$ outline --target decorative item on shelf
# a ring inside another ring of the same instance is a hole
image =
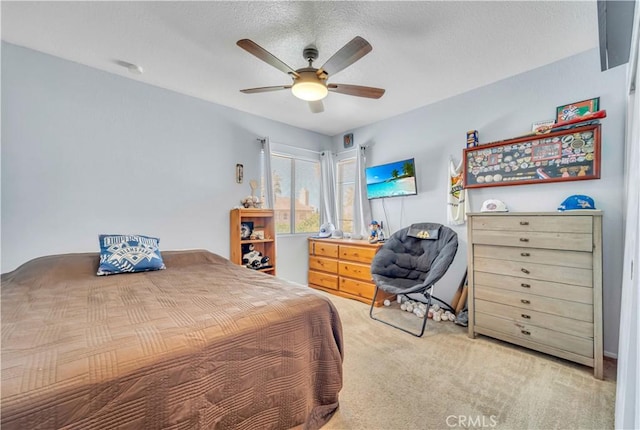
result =
[[[550,131],[553,132],[575,128],[590,125],[595,125],[600,123],[598,119],[606,118],[606,110],[601,110],[594,112],[585,114],[585,115],[561,122],[556,123]]]
[[[256,229],[252,232],[251,239],[258,240],[263,240],[265,239],[264,230],[260,230]]]
[[[243,165],[238,163],[237,165],[236,163],[236,182],[240,184],[243,182]]]
[[[531,131],[536,134],[541,134],[549,132],[552,129],[556,122],[553,118],[548,120],[544,120],[535,122],[532,125]]]
[[[489,199],[484,201],[481,208],[481,212],[508,212],[508,209],[505,203],[499,200],[495,199]]]
[[[594,210],[596,209],[594,201],[591,197],[584,195],[573,195],[568,197],[562,202],[558,208],[558,211],[563,212],[563,211],[580,210]]]
[[[327,238],[331,237],[331,236],[335,230],[335,226],[332,223],[328,222],[323,224],[322,225],[318,234],[312,237],[321,238]]]
[[[370,225],[370,229],[369,240],[370,243],[375,243],[385,241],[384,234],[381,223],[379,223],[375,220],[373,220]]]
[[[251,238],[251,235],[253,231],[253,222],[247,221],[241,223],[241,234],[240,236],[242,240],[247,240]]]
[[[248,196],[241,200],[242,207],[246,208],[259,208],[261,207],[261,203],[256,196]]]
[[[596,113],[599,109],[599,97],[590,99],[559,106],[556,109],[556,123],[572,120],[583,117],[586,115]]]
[[[478,138],[478,131],[476,130],[471,130],[467,132],[467,148],[470,148],[475,147],[479,145]]]
[[[600,149],[601,143],[600,124],[579,127],[538,136],[526,136],[484,145],[477,148],[468,148],[464,150],[464,168],[465,188],[473,188],[551,182],[569,181],[600,178]]]
[[[249,181],[251,191],[251,195],[244,198],[241,201],[242,206],[246,208],[262,208],[262,203],[259,199],[255,194],[255,192],[258,186],[258,182],[253,179]]]
[[[262,255],[262,253],[256,250],[254,244],[251,243],[242,245],[242,264],[249,268],[254,269],[260,269],[269,267],[270,257]]]

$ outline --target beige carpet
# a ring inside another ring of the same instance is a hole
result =
[[[466,328],[454,324],[429,321],[425,335],[417,338],[370,319],[367,304],[323,293],[335,303],[342,320],[345,342],[344,385],[340,395],[340,409],[323,429],[434,429],[467,428],[524,429],[610,429],[614,427],[615,363],[605,359],[605,381],[595,379],[590,368],[481,336],[476,339],[469,339]],[[419,319],[404,312],[381,308],[380,312],[391,312],[396,317],[408,317],[407,322],[418,324]]]

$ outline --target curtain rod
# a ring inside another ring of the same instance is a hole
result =
[[[326,151],[327,150],[317,151],[291,145],[279,143],[277,142],[271,141],[272,144],[279,147],[281,146],[290,148],[302,151],[304,151],[316,154],[321,154],[321,153]]]

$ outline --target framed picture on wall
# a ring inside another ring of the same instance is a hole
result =
[[[353,133],[348,133],[343,136],[343,145],[345,149],[347,149],[353,147],[354,142],[353,139]]]
[[[559,106],[556,109],[556,123],[559,123],[579,118],[586,115],[599,111],[599,97],[597,98],[590,99]]]
[[[465,188],[473,188],[581,180],[600,179],[600,151],[601,143],[600,124],[595,124],[542,135],[523,137],[464,149],[464,172]]]

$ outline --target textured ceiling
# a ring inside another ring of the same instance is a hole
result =
[[[1,2],[2,40],[54,55],[99,69],[331,136],[414,109],[561,59],[598,46],[597,7],[595,0],[584,2],[571,1],[367,2]],[[315,44],[319,50],[318,67],[357,34],[372,43],[373,51],[334,77],[330,77],[329,82],[386,88],[386,93],[379,101],[332,93],[324,100],[325,112],[312,115],[305,102],[296,99],[288,90],[250,95],[238,92],[243,88],[290,84],[290,77],[236,46],[237,39],[249,38],[295,69],[306,66],[301,52],[306,45]],[[144,75],[131,75],[118,61],[134,63],[144,67]]]

